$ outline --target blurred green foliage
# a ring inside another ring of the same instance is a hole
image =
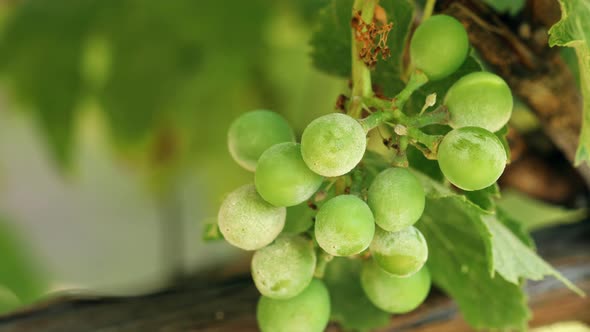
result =
[[[3,309],[8,310],[15,306],[14,296],[21,302],[25,304],[33,302],[46,291],[47,286],[47,276],[44,270],[40,269],[40,263],[33,258],[29,251],[30,248],[27,243],[23,241],[17,231],[4,219],[0,216],[0,314],[2,314]]]
[[[113,145],[126,161],[149,176],[159,185],[181,170],[191,167],[217,182],[210,183],[211,199],[216,204],[220,196],[245,178],[247,173],[232,165],[226,150],[225,136],[230,120],[239,114],[255,108],[268,108],[284,114],[299,132],[315,116],[332,111],[336,97],[344,82],[313,71],[309,62],[307,45],[316,12],[327,0],[276,2],[267,0],[208,2],[185,0],[166,1],[104,0],[32,0],[0,9],[5,15],[0,37],[0,74],[11,95],[32,113],[45,134],[56,161],[66,170],[70,164],[75,129],[82,112],[97,104],[107,122]]]

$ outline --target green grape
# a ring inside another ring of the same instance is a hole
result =
[[[295,137],[293,131],[286,120],[278,114],[267,110],[257,110],[249,112],[243,114],[233,121],[228,132],[228,145],[230,153],[234,160],[242,167],[250,171],[255,171],[258,159],[265,150],[276,144],[286,142],[295,142]]]
[[[286,215],[286,209],[283,207],[275,207],[263,200],[257,192],[254,185],[250,184],[241,187],[229,194],[223,202],[218,213],[218,222],[219,228],[225,239],[231,244],[239,248],[246,250],[256,250],[265,246],[272,242],[278,235],[284,226]]]
[[[305,289],[311,281],[315,270],[316,262],[316,256],[312,241],[300,236],[287,236],[280,237],[273,243],[259,250],[254,254],[251,265],[252,276],[256,286],[262,295],[275,299],[287,299],[295,296]]]
[[[431,279],[430,274],[426,266],[422,267],[418,272],[408,277],[400,277],[392,275],[380,268],[373,259],[364,263],[361,273],[361,284],[367,296],[375,306],[387,312],[400,314],[409,312],[417,308],[426,298],[429,292],[431,284]]]
[[[448,108],[450,115],[450,125],[454,128],[473,126],[483,128],[493,132],[500,130],[509,120],[512,112],[513,104],[513,100],[510,88],[503,79],[496,75],[488,72],[474,72],[463,77],[453,84],[447,93],[444,103]]]
[[[315,236],[318,243],[321,248],[328,253],[334,256],[348,256],[357,254],[366,249],[370,244],[374,234],[375,228],[373,215],[367,204],[359,198],[353,195],[341,195],[328,200],[320,209],[316,217],[315,228]]]
[[[350,116],[338,113],[332,113],[318,118],[311,122],[304,130],[301,141],[302,156],[309,168],[318,174],[328,177],[340,176],[349,172],[359,163],[363,156],[366,148],[366,134],[359,122]]]
[[[414,227],[410,226],[397,232],[388,232],[379,228],[376,229],[374,238],[370,246],[372,256],[380,267],[391,274],[401,277],[406,277],[412,275],[422,268],[426,261],[428,256],[428,249],[426,241],[424,237],[420,231]]]
[[[330,299],[328,291],[323,282],[317,279],[313,279],[307,288],[297,296],[286,300],[278,300],[263,296],[260,299],[257,306],[257,319],[259,327],[262,332],[323,332],[328,323],[330,315]]]
[[[424,72],[430,80],[436,80],[441,79],[455,72],[463,63],[468,53],[469,43],[467,34],[461,23],[452,17],[445,15],[434,15],[420,24],[412,36],[410,47],[410,54],[411,60],[416,67]]]
[[[0,315],[8,313],[18,308],[21,304],[21,302],[15,294],[10,290],[1,285],[0,286]]]
[[[492,133],[483,128],[475,127],[462,127],[451,131],[444,137],[439,146],[437,156],[440,168],[444,175],[451,183],[460,188],[468,191],[479,190],[487,187],[493,184],[502,174],[506,164],[507,156],[504,147],[498,138]]]
[[[287,142],[275,145],[265,151],[260,158],[258,164],[255,174],[255,182],[256,188],[260,195],[268,202],[276,206],[293,206],[301,203],[309,199],[319,188],[324,179],[321,176],[311,171],[304,162],[301,155],[301,149],[299,144]]]
[[[400,230],[414,224],[421,216],[423,212],[425,204],[425,195],[424,190],[420,182],[411,172],[404,168],[390,168],[383,171],[376,176],[369,188],[368,193],[368,203],[374,214],[377,225],[383,229],[391,232]]]
[[[284,234],[298,234],[306,231],[312,227],[314,218],[317,211],[308,206],[307,202],[300,203],[301,204],[287,208],[287,213],[285,225],[282,232]]]

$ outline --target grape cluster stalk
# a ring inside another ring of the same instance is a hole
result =
[[[254,180],[230,193],[221,205],[218,215],[218,227],[223,236],[232,246],[254,252],[251,265],[252,278],[261,295],[257,308],[257,318],[261,331],[324,331],[330,319],[330,294],[322,280],[323,272],[331,257],[338,256],[363,260],[359,281],[368,299],[377,307],[389,313],[399,314],[414,311],[426,298],[432,284],[427,264],[429,248],[425,237],[414,225],[422,216],[426,203],[426,193],[418,176],[407,160],[406,151],[409,145],[416,146],[427,158],[435,159],[447,180],[459,190],[474,191],[493,185],[502,173],[507,161],[507,154],[501,142],[494,133],[505,126],[512,111],[512,95],[507,85],[500,77],[488,72],[477,72],[466,75],[454,83],[444,98],[442,108],[416,115],[407,115],[403,108],[413,92],[428,82],[443,79],[458,70],[468,56],[469,44],[465,28],[454,18],[444,15],[434,15],[423,21],[413,35],[409,47],[412,72],[404,89],[393,99],[378,98],[369,90],[353,86],[346,113],[330,113],[314,120],[304,129],[299,143],[287,121],[279,114],[266,110],[248,111],[233,121],[228,134],[228,147],[233,158],[241,167],[254,172]],[[366,78],[370,79],[369,69],[356,54],[353,64],[353,84],[367,85]],[[368,151],[367,136],[387,133],[385,152]],[[426,129],[433,124],[446,127],[446,135],[430,135]],[[356,19],[373,20],[365,12]]]

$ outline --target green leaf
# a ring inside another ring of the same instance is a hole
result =
[[[496,215],[497,219],[501,222],[517,237],[526,245],[534,250],[536,247],[534,241],[529,232],[523,224],[509,216],[506,212],[500,208],[496,206]]]
[[[559,0],[562,15],[561,20],[554,25],[549,31],[549,45],[553,47],[554,45],[572,47],[575,49],[578,60],[580,75],[581,88],[584,101],[582,128],[575,160],[576,166],[585,161],[590,165],[590,3],[586,0],[571,0],[569,1]]]
[[[587,210],[583,209],[575,209],[573,210],[549,204],[529,197],[523,194],[513,190],[505,190],[500,198],[497,202],[498,207],[509,217],[522,224],[524,228],[530,231],[541,228],[561,224],[566,224],[581,221],[587,216]]]
[[[417,174],[427,193],[426,210],[417,225],[427,239],[430,257],[428,263],[432,273],[434,282],[456,300],[466,320],[475,328],[490,328],[499,329],[523,327],[529,317],[524,294],[520,287],[522,279],[539,280],[547,275],[552,275],[574,291],[580,293],[578,289],[529,248],[532,242],[524,230],[515,225],[513,220],[501,220],[491,211],[485,211],[462,195],[457,195],[449,189],[421,174]],[[486,189],[491,196],[497,191],[492,187]],[[516,236],[511,230],[516,229]]]
[[[584,295],[584,292],[573,284],[530,249],[521,241],[505,226],[492,215],[482,216],[483,221],[491,235],[492,261],[493,267],[504,279],[515,284],[519,283],[521,278],[533,280],[541,280],[547,275],[553,276],[563,283],[571,290],[580,295]]]
[[[423,153],[412,145],[409,145],[406,151],[407,156],[409,163],[411,167],[427,175],[436,181],[441,182],[445,179],[436,160],[431,160],[426,158]]]
[[[404,111],[409,114],[417,114],[422,110],[427,96],[433,93],[436,93],[436,103],[428,109],[433,110],[442,105],[447,92],[456,81],[462,77],[472,72],[481,71],[482,67],[473,56],[468,56],[467,58],[460,68],[451,75],[441,80],[430,82],[421,87],[419,90],[414,93],[407,103]]]
[[[494,133],[498,138],[502,144],[502,146],[503,146],[507,156],[507,160],[510,161],[511,159],[511,153],[509,144],[507,139],[508,131],[508,125],[504,125],[501,129]]]
[[[328,265],[325,272],[324,280],[330,292],[332,319],[337,322],[346,330],[353,330],[366,331],[385,326],[389,323],[390,315],[374,306],[366,296],[361,286],[360,279],[360,272],[362,265],[362,261],[358,259],[338,258],[334,258]]]
[[[389,34],[387,44],[390,49],[391,55],[386,61],[379,59],[375,69],[372,73],[372,82],[381,88],[384,95],[392,97],[402,90],[405,85],[400,78],[403,71],[403,56],[408,36],[414,17],[414,7],[411,1],[405,0],[387,0],[379,3],[385,11],[387,16],[387,21],[393,23],[393,27]]]
[[[71,152],[74,117],[74,109],[82,91],[82,79],[78,64],[81,62],[81,41],[88,28],[88,22],[93,14],[93,7],[89,2],[63,0],[57,2],[47,1],[24,2],[7,21],[0,42],[0,70],[11,78],[9,85],[11,91],[30,109],[46,137],[56,160],[64,164],[69,161]]]
[[[6,288],[0,285],[0,316],[4,314],[8,313],[16,309],[22,305],[20,301],[13,292]]]
[[[312,52],[311,54],[313,63],[316,68],[329,74],[348,78],[351,74],[351,43],[352,35],[350,23],[352,18],[352,0],[332,0],[320,13],[316,30],[311,39]],[[379,59],[375,69],[372,73],[372,81],[380,87],[386,95],[393,96],[403,88],[404,84],[400,78],[402,70],[402,61],[404,49],[413,18],[414,7],[409,0],[401,0],[393,1],[381,1],[381,5],[386,13],[387,21],[394,24],[389,34],[387,44],[392,55],[386,60]]]
[[[26,243],[22,241],[17,233],[6,220],[0,217],[0,285],[5,287],[13,293],[25,304],[31,303],[40,297],[46,291],[48,282],[47,275],[40,267],[37,262],[32,256]]]
[[[322,9],[318,17],[318,22],[316,30],[313,35],[310,42],[312,49],[311,56],[313,64],[317,69],[329,74],[348,78],[351,74],[351,41],[352,35],[351,28],[352,10],[353,0],[331,0],[326,7]]]
[[[206,242],[210,242],[214,241],[223,240],[224,238],[220,230],[216,221],[213,221],[209,222],[204,222],[203,225],[203,229],[202,240]]]
[[[525,326],[530,317],[524,292],[519,285],[508,282],[499,275],[492,277],[489,270],[489,260],[487,242],[489,235],[485,235],[480,222],[481,210],[466,200],[464,196],[453,195],[444,197],[439,193],[431,193],[427,199],[425,211],[417,226],[426,238],[429,249],[429,258],[428,263],[434,283],[452,297],[457,303],[466,321],[475,329],[518,329]]]
[[[507,12],[511,15],[514,16],[521,11],[525,4],[525,0],[484,0],[484,2],[491,6],[495,10],[498,12]]]
[[[472,191],[465,191],[464,193],[467,198],[472,202],[477,205],[482,209],[486,211],[491,212],[495,211],[495,199],[500,198],[500,193],[498,185],[495,182],[494,184],[486,188],[480,190]]]

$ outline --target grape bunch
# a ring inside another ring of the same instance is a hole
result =
[[[449,113],[445,121],[439,123],[447,126],[448,132],[443,136],[430,136],[422,132],[419,126],[412,127],[418,115],[412,117],[393,107],[374,111],[361,120],[347,114],[333,113],[316,118],[304,130],[298,144],[294,132],[282,116],[267,110],[258,110],[246,113],[234,120],[228,132],[229,152],[238,164],[254,173],[253,183],[247,184],[230,193],[223,202],[218,213],[218,228],[225,239],[235,247],[254,252],[251,264],[252,279],[262,295],[257,305],[257,320],[262,331],[324,331],[330,317],[330,296],[326,286],[320,278],[331,257],[342,256],[364,261],[359,282],[369,300],[378,308],[390,313],[404,313],[414,310],[425,300],[431,285],[431,277],[427,266],[428,250],[427,240],[415,225],[422,216],[426,202],[426,193],[419,176],[409,163],[388,161],[386,155],[379,155],[385,160],[384,167],[368,162],[367,134],[378,127],[395,127],[396,154],[403,159],[408,144],[420,145],[420,149],[434,155],[443,174],[458,190],[470,191],[483,189],[495,183],[504,170],[507,154],[500,140],[494,133],[506,125],[512,111],[512,96],[506,83],[496,75],[484,71],[466,75],[455,82],[444,98],[444,111]],[[469,48],[467,33],[461,24],[450,16],[436,15],[421,23],[409,43],[412,65],[430,81],[443,79],[456,71],[466,59]],[[432,137],[430,145],[424,146],[424,136]]]

